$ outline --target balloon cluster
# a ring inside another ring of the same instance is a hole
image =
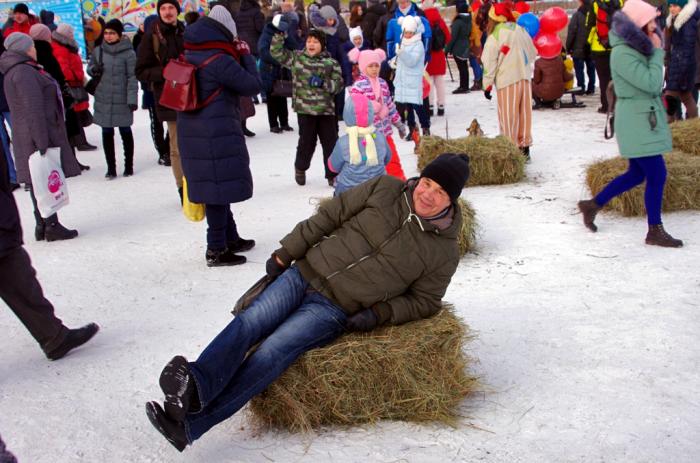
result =
[[[558,32],[565,28],[568,22],[568,17],[565,11],[559,7],[551,7],[544,11],[542,15],[539,19],[532,13],[521,14],[516,23],[524,28],[532,38],[539,55],[544,58],[552,58],[560,54],[562,45]]]

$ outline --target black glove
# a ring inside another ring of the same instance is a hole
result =
[[[266,263],[266,272],[269,277],[275,278],[282,274],[286,270],[287,266],[281,266],[277,260],[277,256],[273,253]]]
[[[489,91],[488,89],[484,91],[484,96],[487,100],[491,100],[492,99],[492,95],[490,89]]]
[[[129,104],[128,106],[131,111],[134,112],[138,109],[138,105],[136,104]]]
[[[346,328],[349,331],[356,331],[367,332],[372,330],[378,325],[378,319],[374,311],[370,308],[361,311],[352,316],[347,319]]]
[[[284,33],[288,30],[290,25],[288,20],[286,19],[284,15],[280,14],[276,14],[273,18],[272,23],[273,27],[277,29],[279,31]]]

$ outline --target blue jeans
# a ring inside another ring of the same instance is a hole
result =
[[[11,183],[17,183],[16,170],[13,158],[10,149],[10,138],[5,125],[6,120],[11,129],[11,120],[9,112],[0,112],[0,137],[7,162],[8,167],[9,179]]]
[[[481,80],[483,75],[483,70],[476,57],[470,54],[469,59],[469,63],[473,71],[475,81],[476,80]]]
[[[209,250],[222,251],[227,247],[227,243],[237,241],[239,238],[236,225],[229,205],[216,205],[206,204],[205,211],[208,226],[207,233],[207,245]]]
[[[661,211],[664,187],[667,173],[665,163],[662,155],[629,159],[629,168],[625,173],[612,180],[593,200],[602,207],[613,198],[627,191],[640,184],[646,179],[646,184],[644,198],[649,225],[656,225],[661,224]]]
[[[281,275],[242,313],[234,318],[206,348],[195,362],[190,363],[190,370],[194,378],[201,407],[200,411],[188,414],[184,422],[188,441],[192,443],[214,426],[230,417],[275,380],[300,356],[307,351],[325,345],[339,337],[344,331],[347,318],[343,311],[320,293],[310,288],[295,265]],[[249,350],[260,341],[260,346],[247,357]]]
[[[592,58],[573,58],[576,78],[576,85],[582,89],[592,92],[595,90],[596,72]],[[588,83],[586,87],[584,74],[584,65],[588,79]],[[601,89],[601,91],[605,91],[605,89]]]

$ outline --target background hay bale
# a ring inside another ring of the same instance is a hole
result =
[[[498,136],[494,138],[478,137],[466,137],[447,140],[436,136],[426,136],[421,139],[418,151],[418,168],[421,172],[426,165],[440,154],[447,152],[468,154],[470,159],[470,177],[466,186],[505,184],[518,182],[525,177],[525,158],[517,147],[508,139],[502,136]]]
[[[476,234],[477,228],[476,213],[470,202],[460,197],[458,200],[460,207],[462,219],[462,224],[458,238],[460,257],[462,257],[474,249],[476,242]],[[316,210],[329,201],[333,198],[319,198]]]
[[[668,173],[662,207],[663,211],[694,210],[700,209],[700,156],[691,156],[684,153],[674,152],[665,156]],[[628,161],[620,157],[601,161],[591,164],[587,169],[586,181],[593,195],[599,193],[612,179],[626,171],[628,166]],[[644,204],[644,191],[645,183],[611,200],[605,209],[611,209],[619,212],[625,216],[646,215],[646,210]]]
[[[418,422],[435,421],[454,425],[456,421],[456,408],[468,393],[475,391],[478,385],[476,378],[468,374],[467,367],[471,360],[463,351],[465,342],[473,338],[467,326],[456,317],[450,307],[444,306],[443,310],[434,317],[395,327],[384,327],[369,333],[353,333],[343,336],[329,346],[307,352],[265,391],[250,402],[249,411],[254,424],[263,428],[280,428],[295,432],[305,432],[323,425],[351,425],[376,422],[383,419]]]
[[[700,119],[696,118],[680,121],[675,122],[670,125],[674,150],[678,150],[693,155],[700,155]]]

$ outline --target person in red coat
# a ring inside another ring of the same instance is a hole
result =
[[[450,31],[442,17],[437,7],[434,6],[434,0],[423,0],[421,7],[433,31],[437,26],[442,32],[445,37],[439,37],[439,34],[433,34],[430,52],[430,58],[426,69],[431,81],[430,100],[430,116],[434,114],[435,101],[437,96],[437,116],[444,116],[445,92],[445,85],[444,78],[447,71],[447,65],[446,56],[444,50],[445,45],[450,42],[451,38]]]
[[[79,52],[79,48],[74,36],[74,31],[73,27],[66,23],[61,23],[52,34],[52,38],[51,45],[53,49],[54,55],[59,64],[64,75],[67,86],[75,88],[83,87],[85,78],[82,60]],[[89,144],[86,139],[82,127],[78,127],[74,130],[69,129],[70,144],[80,151],[89,151],[97,149],[96,146]],[[77,102],[68,110],[68,113],[73,112],[75,116],[72,114],[67,114],[67,118],[71,118],[75,117],[75,125],[80,125],[76,122],[82,119],[81,111],[89,111],[89,100]]]
[[[20,32],[28,35],[31,26],[39,22],[39,21],[34,15],[30,15],[28,6],[23,3],[19,3],[14,6],[12,17],[8,19],[3,28],[3,38],[7,37],[14,32]]]

